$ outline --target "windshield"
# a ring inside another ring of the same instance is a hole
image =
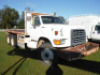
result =
[[[64,22],[60,17],[48,16],[42,16],[42,22],[45,24],[57,23],[58,24],[64,24]]]
[[[96,25],[95,30],[100,31],[100,25]]]

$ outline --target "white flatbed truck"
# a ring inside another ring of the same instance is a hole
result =
[[[39,13],[29,12],[25,12],[25,29],[23,30],[8,30],[6,31],[7,39],[7,43],[15,47],[16,46],[22,47],[25,48],[33,48],[31,49],[38,48],[44,48],[41,51],[40,56],[41,54],[41,59],[44,61],[50,61],[50,62],[54,60],[55,53],[52,51],[56,51],[57,55],[58,55],[62,58],[66,60],[74,60],[82,58],[84,56],[90,55],[91,54],[97,51],[98,51],[99,45],[94,43],[87,42],[86,33],[85,34],[85,29],[80,26],[71,26],[67,25],[58,17],[54,15],[43,14]]]

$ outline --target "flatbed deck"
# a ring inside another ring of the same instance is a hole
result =
[[[22,30],[7,30],[6,32],[10,33],[17,34],[25,35],[25,30],[24,29]]]

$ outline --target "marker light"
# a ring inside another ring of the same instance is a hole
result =
[[[58,35],[58,31],[55,31],[55,35]]]
[[[56,45],[60,45],[60,40],[54,40],[54,42]]]

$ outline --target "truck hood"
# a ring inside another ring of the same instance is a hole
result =
[[[57,30],[61,29],[65,29],[69,30],[74,29],[84,29],[84,27],[80,26],[75,26],[64,24],[60,25],[62,24],[48,24],[44,25],[44,27],[51,28],[56,30],[57,28]]]
[[[81,30],[79,29],[86,30],[81,26],[74,26],[70,25],[72,26],[65,24],[60,25],[62,24],[53,24],[55,25],[51,24],[47,24],[49,25],[44,25],[45,29],[49,31],[49,30],[53,32],[54,33],[56,31],[60,32],[59,33],[59,35],[57,36],[61,37],[65,38],[64,37],[68,39],[69,38],[70,39],[71,34],[71,30]],[[55,35],[54,34],[54,36],[55,36]]]

